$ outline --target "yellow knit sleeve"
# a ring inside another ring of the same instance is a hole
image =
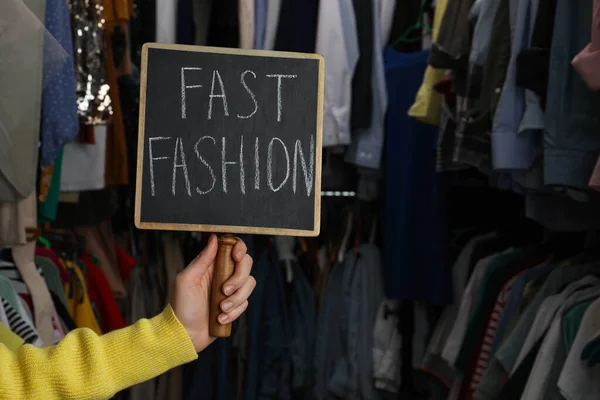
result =
[[[41,399],[45,400],[64,399],[106,399],[126,388],[158,376],[172,368],[195,360],[197,355],[188,335],[169,305],[162,313],[151,319],[142,319],[132,326],[100,336],[89,329],[78,329],[70,333],[56,346],[39,348],[26,344],[14,353],[0,343],[0,399]]]

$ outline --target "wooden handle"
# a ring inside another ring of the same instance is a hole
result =
[[[231,324],[220,324],[217,319],[221,312],[220,305],[225,298],[223,291],[223,283],[232,276],[234,272],[234,261],[232,257],[232,251],[238,240],[232,235],[226,234],[218,236],[218,250],[215,263],[211,288],[211,300],[210,315],[209,334],[213,337],[229,337],[231,333]]]

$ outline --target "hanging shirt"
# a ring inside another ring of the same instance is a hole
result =
[[[591,368],[581,361],[582,351],[588,342],[593,339],[595,334],[600,331],[600,298],[592,303],[585,313],[582,320],[574,342],[565,362],[558,380],[558,387],[563,397],[570,400],[583,400],[600,398],[600,367],[597,365]]]
[[[591,42],[579,53],[573,58],[572,65],[589,87],[594,90],[600,90],[600,0],[594,0],[593,11],[593,17],[591,35]]]
[[[383,43],[386,44],[389,42],[394,20],[394,12],[396,5],[397,0],[383,0],[381,8],[381,30]]]
[[[42,342],[33,325],[31,320],[25,318],[4,299],[2,297],[1,302],[2,306],[0,312],[4,315],[0,315],[0,318],[4,325],[5,321],[9,324],[7,326],[16,334],[23,339],[25,343],[40,347],[42,346]]]
[[[569,61],[589,42],[589,28],[593,15],[588,11],[592,8],[593,0],[584,0],[575,4],[566,0],[558,0],[557,5],[550,59],[550,71],[548,85],[548,95],[545,118],[544,146],[544,184],[549,185],[562,185],[587,190],[589,179],[597,161],[600,150],[600,137],[597,133],[600,129],[600,121],[597,117],[597,111],[600,107],[600,94],[590,89],[570,65]]]
[[[254,49],[264,49],[267,20],[268,0],[255,0],[255,22]]]
[[[3,37],[15,39],[1,41],[2,60],[15,60],[15,62],[4,62],[0,64],[0,92],[3,96],[0,100],[0,202],[10,202],[25,198],[34,190],[36,182],[42,94],[42,74],[44,59],[43,47],[45,30],[39,22],[44,20],[45,0],[11,0],[0,2],[0,11],[3,21],[18,21],[18,23],[3,23]]]
[[[194,22],[194,14],[193,10],[194,6],[192,0],[178,0],[177,9],[177,30],[176,35],[178,44],[182,44],[191,45],[195,44],[195,36],[196,28]]]
[[[356,21],[352,1],[342,0],[320,1],[316,46],[316,52],[323,55],[327,63],[325,71],[324,109],[323,122],[323,146],[350,145],[350,122],[352,95],[352,80],[359,55]],[[270,7],[274,0],[270,0]]]
[[[91,144],[76,142],[69,143],[64,147],[63,160],[61,171],[61,191],[85,191],[102,189],[105,185],[106,146],[107,140],[107,127],[104,125],[96,125],[94,129],[96,144]]]
[[[517,368],[519,356],[526,344],[525,342],[542,305],[548,297],[559,293],[561,289],[573,283],[577,286],[586,283],[586,281],[575,283],[583,278],[598,271],[598,263],[571,265],[565,267],[559,266],[553,270],[525,309],[518,321],[495,354],[475,394],[475,399],[496,399],[502,388],[505,376]],[[527,343],[529,349],[533,343]],[[558,300],[559,305],[563,300]],[[535,334],[530,341],[534,340]]]
[[[534,321],[530,326],[530,329],[526,339],[523,344],[515,365],[511,371],[514,372],[540,338],[543,338],[555,317],[561,310],[567,300],[575,293],[582,291],[586,291],[591,289],[600,287],[600,280],[591,276],[587,276],[577,281],[572,283],[559,293],[552,296],[547,297],[541,306]]]
[[[156,0],[156,42],[163,43],[171,44],[176,43],[177,0]]]
[[[516,68],[517,56],[529,41],[529,25],[531,0],[518,1],[516,16],[516,21],[511,49],[511,55],[505,80],[493,123],[492,134],[492,160],[493,168],[497,170],[528,170],[532,165],[537,155],[536,140],[538,140],[539,132],[519,132],[519,127],[525,111],[525,96],[524,89],[516,86]]]
[[[253,49],[255,42],[255,7],[254,0],[239,0],[238,5],[238,10],[240,42],[239,47],[243,49]]]
[[[319,6],[320,0],[304,0],[300,1],[294,0],[282,0],[276,39],[274,50],[299,52],[304,53],[314,53],[319,15]]]
[[[555,399],[561,397],[556,384],[558,380],[567,355],[563,346],[561,339],[561,320],[566,310],[575,305],[582,302],[597,299],[600,295],[600,286],[596,286],[585,290],[581,290],[568,297],[563,303],[553,319],[543,340],[530,373],[529,378],[523,392],[523,398],[530,400],[540,400]]]
[[[494,254],[478,261],[466,287],[459,306],[457,316],[442,352],[442,358],[447,361],[452,367],[455,363],[468,326],[469,318],[472,311],[476,291],[484,277],[486,271],[490,264],[499,254]]]
[[[48,54],[59,50],[55,46],[60,45],[60,50],[65,52],[65,57],[55,61],[48,59],[44,62],[42,104],[42,137],[41,166],[47,166],[54,162],[59,151],[67,143],[71,142],[79,132],[79,122],[77,111],[74,65],[72,56],[73,46],[71,32],[70,14],[67,2],[63,0],[46,0],[45,26],[51,36],[46,37],[44,44],[44,51]]]
[[[32,292],[34,289],[39,296],[44,290],[48,291],[42,276],[41,270],[34,266],[35,270],[28,272],[32,275],[34,273],[39,275],[40,281],[32,280],[30,275],[28,282],[24,280],[21,273],[15,265],[2,261],[0,264],[0,272],[3,278],[7,279],[12,287],[13,292],[18,295],[17,307],[14,306],[14,301],[8,300],[10,297],[3,299],[9,301],[14,309],[24,318],[28,318],[32,321],[32,311],[36,311]],[[46,328],[50,331],[45,339],[38,333],[40,346],[54,345],[64,338],[65,332],[55,308],[49,293],[48,307],[48,318],[43,318]],[[36,332],[41,332],[40,324],[31,322],[31,326],[36,326]],[[28,286],[33,282],[32,289]]]
[[[210,16],[211,18],[212,1],[200,0],[193,0],[193,12],[195,28],[196,28],[195,35],[195,45],[207,46],[207,42],[209,26]]]
[[[266,28],[265,26],[264,50],[273,50],[274,48],[278,29],[281,6],[282,0],[268,0]]]
[[[381,168],[381,164],[384,140],[384,133],[385,117],[388,101],[386,82],[386,72],[384,67],[383,50],[384,45],[381,33],[381,0],[373,0],[374,35],[373,52],[372,89],[373,106],[371,123],[369,128],[353,132],[353,139],[351,145],[346,155],[346,161],[361,167],[375,169]]]
[[[373,72],[373,57],[374,33],[373,0],[353,0],[354,10],[356,21],[357,35],[359,50],[359,56],[352,79],[351,122],[351,130],[364,129],[368,128],[372,123],[373,98],[372,81],[371,77]]]

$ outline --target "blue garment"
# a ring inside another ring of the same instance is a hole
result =
[[[380,397],[373,384],[373,331],[380,302],[383,298],[383,282],[379,250],[372,244],[360,245],[357,254],[352,250],[348,252],[344,264],[335,265],[330,274],[318,319],[314,374],[315,378],[313,396],[317,400],[325,400],[335,398],[354,400],[364,399],[375,400]]]
[[[313,398],[317,400],[324,400],[329,398],[329,386],[337,364],[342,365],[344,352],[346,345],[347,335],[344,327],[347,313],[343,278],[344,274],[344,265],[334,265],[331,270],[322,301],[318,317],[314,362],[314,375]]]
[[[364,399],[375,400],[379,398],[379,394],[373,384],[373,364],[374,328],[380,303],[384,298],[382,273],[381,268],[381,259],[379,250],[374,244],[364,244],[359,247],[357,254],[352,253],[348,256],[347,265],[355,265],[355,270],[351,272],[347,299],[349,304],[347,355],[348,375],[347,379],[348,390],[343,398],[350,400],[360,400]]]
[[[285,282],[281,269],[275,259],[274,253],[264,249],[259,260],[253,269],[252,273],[258,283],[249,301],[248,316],[248,364],[245,385],[244,400],[263,399],[280,399],[287,400],[291,399],[292,387],[292,337],[290,319],[288,315]]]
[[[316,333],[316,312],[315,295],[311,285],[303,271],[297,263],[293,263],[292,267],[293,275],[290,304],[290,318],[292,337],[292,362],[293,366],[292,385],[293,391],[295,395],[294,398],[310,398],[311,390],[313,386],[312,375],[311,376]]]
[[[281,5],[274,50],[299,52],[308,53],[314,53],[316,44],[317,26],[319,11],[319,0],[281,0]]]
[[[208,347],[198,354],[198,359],[189,364],[184,367],[183,376],[184,383],[183,388],[183,399],[188,400],[194,400],[198,399],[209,400],[228,400],[232,398],[230,391],[235,387],[228,380],[228,357],[230,345],[230,341],[222,338],[219,338]]]
[[[387,297],[391,299],[410,299],[427,301],[434,304],[445,304],[451,302],[450,269],[445,267],[444,257],[443,217],[439,175],[435,170],[436,156],[437,128],[420,123],[407,115],[422,81],[428,58],[429,51],[402,54],[389,47],[385,51],[386,78],[389,103],[386,124],[386,161],[385,214],[382,218],[385,232],[384,253],[384,273]]]
[[[528,45],[531,18],[529,17],[531,0],[523,0],[518,2],[515,16],[516,20],[511,48],[511,55],[504,84],[493,122],[492,135],[492,161],[494,169],[507,170],[528,170],[532,166],[537,154],[541,132],[535,131],[519,132],[519,128],[523,118],[525,109],[525,93],[524,89],[516,85],[517,55]],[[514,13],[510,13],[512,18]]]
[[[260,357],[260,328],[263,317],[263,304],[265,301],[265,288],[270,266],[270,261],[268,251],[263,250],[259,257],[254,258],[256,261],[252,269],[252,275],[258,283],[249,300],[249,306],[247,311],[248,319],[248,364],[245,382],[245,395],[242,397],[246,400],[253,400],[257,399],[259,383],[259,365],[258,360]]]
[[[597,113],[600,108],[600,94],[590,89],[572,67],[570,63],[574,56],[588,44],[590,36],[589,29],[592,19],[593,0],[573,2],[566,0],[558,0],[551,49],[547,100],[545,118],[544,151],[544,180],[546,185],[555,185],[568,186],[589,191],[589,180],[600,152],[600,120]]]
[[[177,15],[176,40],[178,44],[195,45],[195,37],[196,29],[193,17],[194,13],[192,0],[178,0],[177,9]]]
[[[186,400],[194,400],[198,399],[209,400],[229,400],[235,398],[235,385],[230,384],[232,379],[230,371],[230,357],[232,342],[230,339],[219,338],[212,344],[198,355],[198,359],[188,364],[184,368],[183,379],[184,381],[182,398]],[[246,243],[249,255],[256,259],[254,252],[254,237],[249,235],[244,235],[239,237]],[[258,286],[250,299],[254,299],[256,294],[261,292],[262,287]],[[259,263],[253,270],[253,274],[260,270]],[[236,322],[233,326],[232,338],[235,336]]]
[[[43,72],[42,109],[41,134],[41,166],[47,166],[52,164],[61,148],[75,138],[79,130],[79,123],[77,111],[74,64],[72,53],[73,49],[69,8],[65,0],[46,0],[45,27],[49,34],[45,36],[43,48],[44,53]]]
[[[469,61],[478,65],[483,66],[487,57],[492,33],[490,27],[492,26],[498,5],[501,0],[482,0],[479,4],[479,8],[477,11],[477,18],[474,30],[470,53],[469,57]],[[473,8],[471,12],[475,11]]]
[[[263,308],[262,317],[258,331],[260,340],[259,346],[258,373],[259,380],[258,385],[258,400],[267,399],[291,400],[292,396],[291,374],[292,370],[291,343],[292,339],[290,322],[287,311],[287,304],[285,282],[282,269],[274,259],[273,253],[264,285],[264,290],[268,295],[268,300],[263,302]]]
[[[352,132],[353,138],[350,146],[346,153],[346,162],[351,163],[359,167],[374,169],[381,169],[384,147],[384,135],[386,131],[384,122],[386,113],[389,104],[386,83],[384,59],[380,50],[385,45],[379,32],[381,32],[381,0],[373,0],[373,28],[375,33],[373,36],[373,59],[371,79],[372,97],[372,117],[370,127]],[[392,112],[397,112],[392,109]]]
[[[267,18],[268,0],[255,0],[255,38],[254,49],[264,49]]]

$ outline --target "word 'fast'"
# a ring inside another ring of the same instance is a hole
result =
[[[213,105],[214,98],[221,100],[225,116],[229,116],[229,112],[225,87],[219,71],[215,69],[212,74],[212,78],[207,119],[212,119]],[[202,67],[181,67],[181,119],[187,119],[187,105],[186,100],[187,94],[187,90],[192,89],[202,88],[204,85],[196,84],[191,85],[187,83],[186,72],[195,71],[201,71]],[[254,93],[248,85],[247,80],[251,77],[256,80],[257,76],[252,70],[246,70],[240,74],[240,81],[253,103],[254,107],[252,111],[245,115],[236,114],[238,118],[243,119],[251,118],[258,110],[259,106]],[[277,122],[281,121],[283,108],[282,93],[283,79],[292,79],[297,78],[297,75],[276,74],[267,74],[266,78],[275,78],[277,81]]]

